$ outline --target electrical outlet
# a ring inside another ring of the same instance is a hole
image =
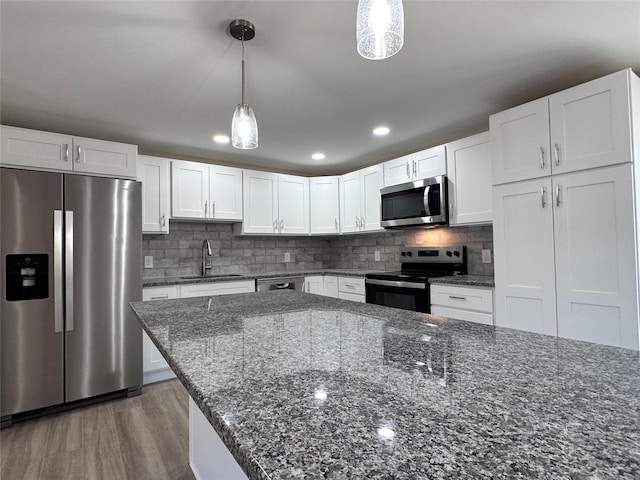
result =
[[[144,267],[147,268],[153,268],[153,256],[144,256]]]
[[[489,249],[483,249],[482,252],[482,263],[491,263],[491,250]]]
[[[375,261],[380,261],[381,257],[380,259],[380,251],[375,251],[374,257],[375,259]]]
[[[291,256],[290,252],[286,252],[284,256],[285,257],[284,260],[286,262],[291,262]]]

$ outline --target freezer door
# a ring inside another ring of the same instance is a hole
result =
[[[141,183],[133,181],[73,175],[65,175],[65,218],[68,255],[66,259],[67,294],[65,299],[66,309],[66,366],[66,402],[142,385],[142,343],[141,328],[128,305],[130,301],[141,300]]]
[[[62,403],[64,399],[63,372],[62,283],[62,192],[63,178],[61,174],[0,168],[0,247],[1,257],[0,366],[0,415],[5,416]]]

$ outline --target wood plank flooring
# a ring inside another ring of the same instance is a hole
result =
[[[22,422],[0,431],[0,480],[195,480],[188,464],[188,394],[179,381],[175,379],[143,387],[143,392],[140,396],[115,400]]]

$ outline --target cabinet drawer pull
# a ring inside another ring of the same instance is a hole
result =
[[[450,299],[461,300],[466,300],[466,297],[450,295],[449,296]]]
[[[79,144],[77,147],[77,152],[76,163],[80,163],[81,151],[81,147]]]
[[[159,295],[154,295],[150,297],[151,300],[162,299],[168,299],[168,294],[161,294]]]
[[[68,143],[63,146],[65,147],[64,154],[64,160],[66,163],[69,159],[69,145]]]
[[[560,184],[556,184],[556,206],[558,206],[559,207],[561,203],[560,198]]]
[[[545,147],[540,147],[539,151],[540,153],[540,161],[541,169],[544,169],[545,167],[544,148]]]
[[[345,284],[343,285],[347,288],[355,289],[355,285],[351,284]]]
[[[407,178],[410,178],[410,169],[408,161],[406,164],[406,174]]]
[[[545,189],[542,185],[540,188],[541,203],[541,207],[544,208],[546,207],[545,200],[544,195],[545,197]]]
[[[559,151],[560,147],[558,143],[556,143],[554,144],[555,160],[555,164],[558,165],[560,164]]]

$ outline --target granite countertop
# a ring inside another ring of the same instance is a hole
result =
[[[640,479],[640,372],[638,352],[359,303],[287,290],[282,291],[131,303],[141,323],[250,479],[354,478],[493,479]]]
[[[489,275],[456,275],[450,276],[429,278],[429,283],[434,284],[434,283],[443,284],[452,284],[466,286],[489,287],[493,288],[495,285],[494,277]]]
[[[253,280],[261,278],[268,278],[275,277],[284,278],[301,276],[322,275],[329,275],[359,277],[363,278],[368,273],[374,272],[377,270],[343,269],[313,269],[315,270],[285,271],[269,272],[253,274],[224,274],[204,276],[163,277],[151,278],[143,278],[143,287],[162,286],[166,286],[184,284],[210,283],[247,280]]]

